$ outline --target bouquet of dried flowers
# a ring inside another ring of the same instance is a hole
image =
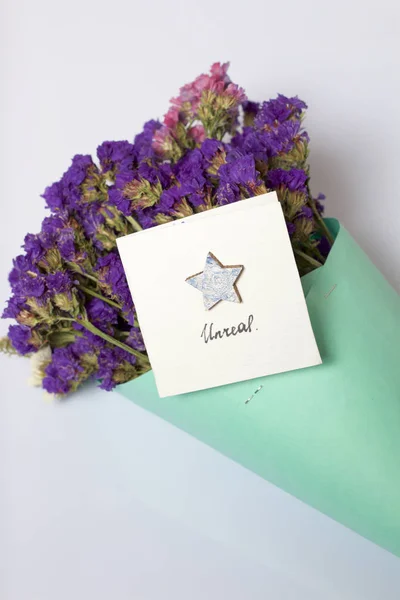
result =
[[[105,391],[135,378],[151,368],[116,245],[117,237],[276,189],[281,204],[300,274],[305,274],[324,263],[333,240],[321,216],[323,195],[314,198],[310,193],[308,160],[309,138],[302,125],[306,103],[296,97],[288,98],[282,95],[259,104],[248,100],[243,89],[231,81],[227,73],[228,64],[215,63],[208,75],[201,75],[181,89],[178,97],[173,99],[163,122],[150,120],[133,141],[106,141],[97,148],[97,162],[88,155],[76,155],[60,180],[47,187],[43,195],[51,214],[43,220],[40,233],[26,235],[23,247],[24,253],[15,258],[9,279],[13,293],[2,316],[18,321],[10,326],[8,336],[0,342],[4,352],[32,355],[36,382],[51,394],[64,395],[73,391],[88,378],[96,378]]]

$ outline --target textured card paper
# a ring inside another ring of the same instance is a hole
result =
[[[320,364],[321,360],[313,333],[283,214],[274,192],[206,212],[118,239],[118,246],[153,370],[160,397],[164,397],[218,386],[239,381]]]

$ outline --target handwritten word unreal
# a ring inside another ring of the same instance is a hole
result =
[[[203,337],[206,344],[211,341],[225,337],[235,336],[242,333],[252,333],[252,324],[255,317],[251,314],[250,314],[247,321],[247,324],[243,322],[240,323],[236,326],[232,326],[221,329],[214,329],[214,323],[205,324],[200,337]]]

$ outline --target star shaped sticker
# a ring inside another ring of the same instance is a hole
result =
[[[244,267],[243,265],[237,265],[225,266],[209,251],[204,270],[187,278],[185,281],[203,293],[203,300],[206,311],[210,309],[222,300],[239,303],[243,301],[236,286],[236,282],[240,275]]]

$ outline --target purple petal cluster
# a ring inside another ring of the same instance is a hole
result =
[[[42,383],[43,387],[47,392],[55,394],[68,394],[75,382],[80,381],[84,368],[80,363],[79,356],[75,351],[74,344],[68,346],[63,348],[57,348],[53,351],[52,360],[45,370],[45,376]]]
[[[46,280],[46,285],[49,293],[53,295],[58,294],[66,293],[70,293],[73,283],[71,276],[68,271],[57,271],[56,273],[47,275]]]
[[[304,170],[295,168],[287,170],[281,169],[274,169],[269,171],[267,179],[268,186],[273,189],[276,189],[282,186],[293,192],[298,191],[306,193],[306,185],[308,177]]]
[[[99,258],[95,270],[97,276],[102,284],[110,289],[111,294],[120,304],[128,309],[133,309],[133,305],[131,296],[123,267],[117,250],[115,250]]]
[[[111,171],[114,173],[119,170],[122,164],[133,161],[136,159],[137,154],[134,145],[127,141],[104,141],[97,149],[97,154],[102,170],[106,172]]]
[[[118,382],[117,372],[121,369],[121,365],[125,365],[133,372],[132,368],[136,362],[136,358],[132,355],[121,349],[106,343],[100,338],[84,330],[81,336],[76,338],[74,342],[63,348],[57,348],[53,351],[51,361],[45,369],[45,374],[42,385],[47,392],[59,395],[64,395],[76,389],[78,385],[89,377],[100,381],[100,388],[110,391]]]
[[[31,338],[32,334],[31,330],[28,326],[22,325],[11,325],[8,332],[8,336],[12,344],[19,354],[24,355],[36,351],[37,349],[33,343]]]
[[[110,347],[104,347],[101,351],[98,358],[98,368],[97,375],[101,382],[100,387],[105,390],[108,391],[112,390],[116,385],[115,378],[115,372],[120,368],[121,363],[125,362],[131,365],[135,364],[136,360],[134,356],[117,347],[112,348]]]
[[[45,200],[48,207],[53,211],[70,210],[79,207],[82,199],[82,185],[91,171],[97,171],[97,168],[93,162],[90,155],[75,155],[69,168],[64,174],[61,180],[48,187],[42,195]]]
[[[86,304],[86,309],[88,317],[91,323],[103,331],[109,333],[113,332],[113,327],[118,323],[118,313],[117,309],[98,298],[93,298]]]
[[[269,126],[278,123],[283,123],[292,117],[299,118],[303,110],[307,109],[307,105],[297,97],[289,98],[281,94],[279,94],[276,99],[263,102],[256,114],[255,119],[255,125],[257,129],[261,129],[265,126]]]
[[[133,348],[139,351],[145,351],[145,346],[142,334],[139,327],[134,326],[130,330],[129,334],[126,340],[126,343]]]

